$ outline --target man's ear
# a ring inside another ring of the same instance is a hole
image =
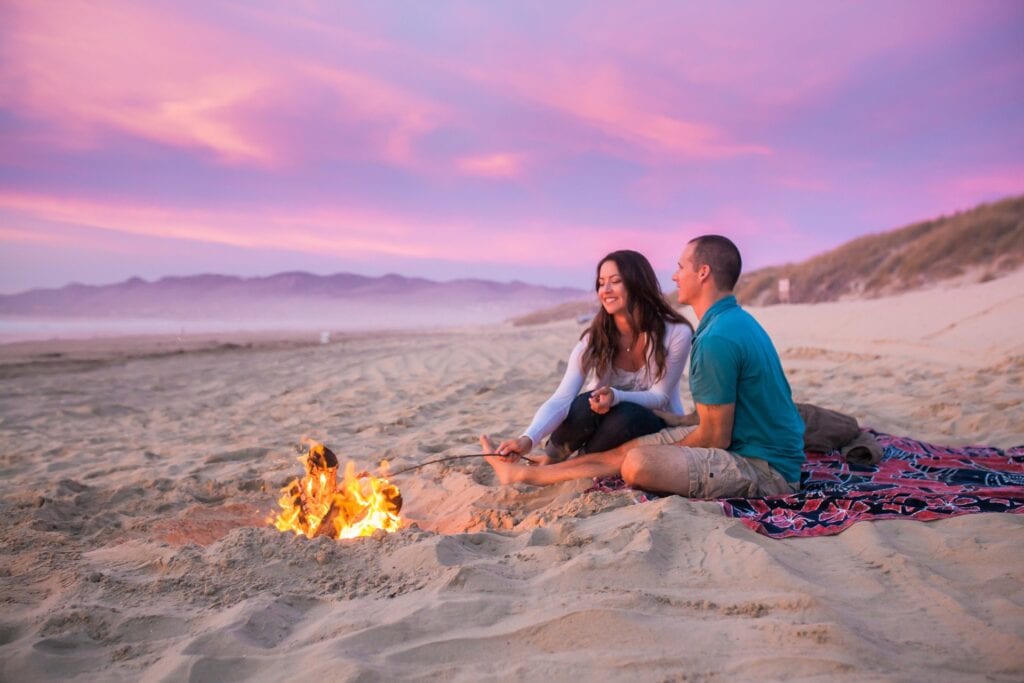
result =
[[[708,279],[711,275],[711,269],[708,264],[704,264],[698,269],[697,273],[699,280],[702,282]]]

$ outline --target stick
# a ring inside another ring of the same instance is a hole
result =
[[[503,455],[496,453],[478,453],[474,454],[467,454],[446,456],[401,469],[393,472],[389,472],[387,476],[392,477],[412,471],[429,465],[434,464],[461,459],[488,456],[498,456]],[[538,462],[526,456],[520,456],[530,462],[535,464]]]

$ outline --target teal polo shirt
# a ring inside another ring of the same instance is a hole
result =
[[[801,466],[805,459],[803,448],[804,424],[796,408],[776,350],[770,338],[758,322],[739,306],[734,296],[730,295],[718,301],[706,311],[693,337],[690,364],[689,382],[693,399],[698,403],[709,405],[736,404],[730,451],[743,456],[765,460],[789,482],[799,482]]]

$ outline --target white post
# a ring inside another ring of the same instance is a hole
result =
[[[778,281],[778,290],[780,303],[789,303],[790,297],[790,280],[787,278],[780,278]]]

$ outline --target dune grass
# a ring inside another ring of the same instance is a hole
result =
[[[1018,196],[949,216],[921,222],[883,233],[864,236],[801,263],[763,268],[743,275],[737,287],[737,296],[744,303],[756,305],[779,303],[777,281],[784,277],[790,279],[790,301],[794,303],[832,301],[844,298],[872,298],[920,288],[975,272],[977,280],[989,280],[1024,266],[1024,196]]]

